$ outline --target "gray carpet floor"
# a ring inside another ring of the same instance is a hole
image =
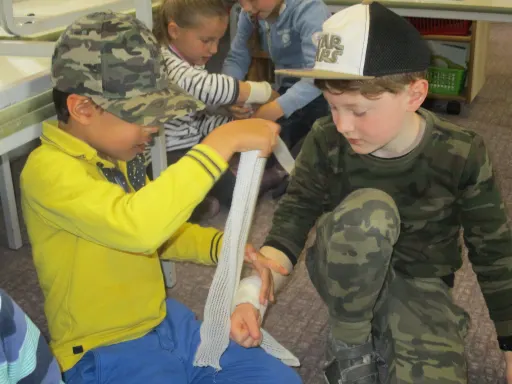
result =
[[[490,50],[488,60],[488,77],[485,87],[463,116],[449,116],[448,118],[483,135],[492,155],[505,203],[512,208],[512,162],[510,152],[512,136],[512,51],[509,44],[512,39],[512,26],[497,24],[492,27]],[[278,302],[268,311],[265,328],[299,357],[303,364],[299,370],[306,384],[322,384],[321,369],[327,323],[326,309],[312,287],[302,261],[289,284],[278,298]],[[504,362],[497,346],[494,327],[489,318],[487,309],[470,264],[466,260],[463,267],[457,274],[454,296],[457,303],[468,311],[472,318],[470,331],[466,342],[470,384],[504,383]],[[16,252],[6,248],[4,220],[0,224],[0,287],[10,293],[46,335],[47,327],[43,312],[43,302],[32,260],[25,230],[23,234],[26,246]],[[201,316],[208,290],[213,274],[213,268],[181,264],[177,266],[178,276],[178,285],[168,293],[185,303]],[[272,215],[275,208],[275,202],[265,196],[258,206],[251,236],[253,244],[260,245],[269,229]],[[18,177],[25,158],[21,158],[11,163],[17,189]],[[222,212],[209,223],[222,229],[228,212]]]

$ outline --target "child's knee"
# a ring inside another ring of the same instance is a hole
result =
[[[356,190],[347,196],[338,206],[333,212],[332,218],[333,222],[333,233],[343,231],[352,228],[350,237],[357,242],[358,235],[373,237],[378,239],[385,238],[392,244],[396,242],[398,238],[400,226],[400,218],[398,209],[392,197],[386,193],[377,189],[366,188]],[[351,239],[347,237],[346,241],[350,241]]]
[[[359,189],[350,194],[334,210],[323,216],[318,223],[316,240],[314,245],[308,250],[307,267],[315,286],[336,285],[343,281],[346,290],[351,286],[368,286],[368,280],[372,276],[377,279],[374,283],[380,286],[386,269],[390,262],[394,245],[398,238],[400,221],[397,208],[393,200],[388,194],[376,189]]]

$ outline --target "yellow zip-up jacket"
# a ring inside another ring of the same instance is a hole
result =
[[[216,230],[186,223],[189,216],[227,167],[226,162],[210,147],[198,144],[178,162],[167,169],[153,182],[148,182],[139,190],[128,193],[120,186],[108,181],[99,167],[113,168],[115,165],[98,156],[96,150],[60,129],[56,122],[44,124],[40,146],[31,153],[21,175],[22,205],[38,276],[45,298],[45,310],[51,337],[51,347],[63,371],[72,368],[87,351],[99,346],[112,344],[141,337],[160,323],[166,315],[165,290],[159,257],[214,265],[220,251],[222,234]],[[117,166],[126,177],[126,163],[120,161]]]

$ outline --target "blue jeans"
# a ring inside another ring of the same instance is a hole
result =
[[[175,300],[167,299],[167,315],[163,322],[145,336],[138,339],[98,348],[87,352],[73,368],[65,372],[64,379],[67,384],[90,384],[94,383],[123,384],[241,384],[265,383],[272,384],[298,384],[302,382],[297,373],[259,348],[245,349],[232,341],[221,359],[222,370],[217,372],[213,368],[193,367],[194,356],[200,341],[200,323],[189,309]]]

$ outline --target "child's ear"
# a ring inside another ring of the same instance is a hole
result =
[[[177,39],[179,35],[180,31],[180,28],[172,19],[168,24],[167,28],[168,36],[171,41]]]
[[[409,94],[408,103],[408,110],[414,112],[418,110],[421,106],[425,100],[428,94],[428,87],[429,89],[428,81],[424,79],[419,79],[421,80],[416,80],[411,83],[408,89],[408,96]]]
[[[88,125],[94,117],[98,110],[94,103],[86,97],[74,94],[70,94],[67,99],[67,105],[69,113],[72,118],[79,123],[83,125]]]

